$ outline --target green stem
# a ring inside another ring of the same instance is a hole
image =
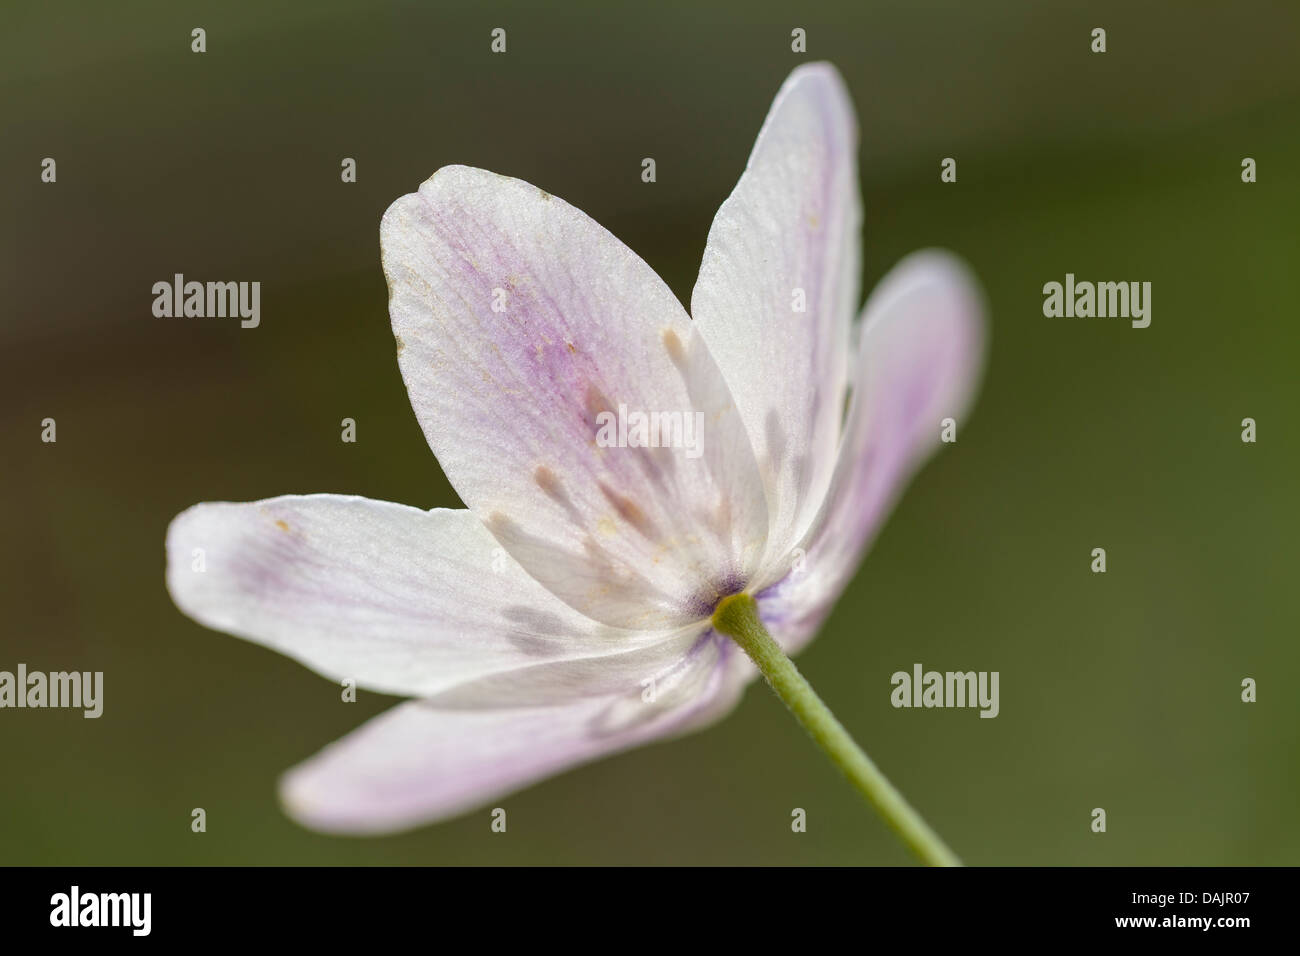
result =
[[[715,611],[712,621],[716,630],[731,637],[755,663],[777,695],[831,760],[918,858],[929,865],[960,866],[961,862],[849,735],[762,624],[756,602],[747,594],[737,594],[724,599]]]

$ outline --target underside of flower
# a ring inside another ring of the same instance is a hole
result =
[[[859,309],[861,202],[858,194],[856,121],[843,81],[829,64],[796,69],[777,96],[738,184],[714,219],[688,312],[646,262],[580,210],[520,179],[449,165],[386,210],[379,236],[397,358],[415,416],[464,508],[427,510],[344,495],[290,495],[243,504],[202,503],[177,516],[167,534],[167,587],[185,613],[211,627],[264,644],[335,680],[410,698],[289,772],[281,785],[286,808],[303,824],[332,832],[387,832],[454,815],[587,760],[707,726],[727,713],[759,671],[737,645],[735,616],[743,610],[783,657],[800,651],[829,612],[911,474],[938,445],[940,420],[964,415],[982,360],[980,296],[963,264],[944,252],[918,252],[899,263]]]

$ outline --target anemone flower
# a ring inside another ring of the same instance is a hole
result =
[[[909,476],[939,443],[942,420],[963,415],[981,364],[982,320],[978,293],[964,266],[943,252],[917,252],[897,265],[870,297],[858,322],[861,217],[852,104],[834,67],[815,63],[795,70],[779,91],[738,184],[713,221],[689,314],[646,262],[588,216],[529,183],[473,168],[449,165],[389,207],[380,228],[399,367],[424,436],[466,508],[427,510],[352,496],[310,495],[196,505],[175,518],[167,534],[168,586],[178,607],[203,624],[268,646],[337,681],[408,698],[285,774],[280,791],[289,815],[313,829],[352,833],[390,832],[462,813],[566,768],[719,721],[760,672],[828,755],[923,861],[957,860],[836,721],[789,659],[815,635]]]

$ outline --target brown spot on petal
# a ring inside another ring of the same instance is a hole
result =
[[[398,351],[399,355],[405,347],[404,341],[400,335],[395,335],[397,353]]]
[[[583,396],[585,416],[584,424],[592,433],[593,445],[598,441],[600,431],[604,426],[601,420],[603,413],[614,417],[615,413],[607,397],[594,385],[588,383]]]
[[[561,485],[557,477],[551,469],[541,464],[534,470],[534,481],[549,497],[562,497],[563,493]]]
[[[283,520],[277,519],[275,522],[276,526],[282,530],[288,532],[290,529],[289,525]]]
[[[592,423],[601,412],[613,412],[612,406],[604,394],[595,385],[587,385],[584,396],[584,402],[587,414]]]
[[[490,532],[495,536],[499,538],[514,530],[516,527],[515,523],[503,513],[495,510],[488,518],[486,523]]]
[[[607,501],[612,505],[621,518],[646,537],[653,539],[655,530],[653,525],[639,506],[632,500],[601,483],[600,488]]]
[[[533,477],[536,484],[548,497],[562,507],[568,517],[577,527],[585,527],[585,520],[571,500],[564,488],[562,481],[550,468],[544,465],[539,465],[534,470]]]
[[[674,364],[681,365],[685,358],[685,353],[684,348],[680,339],[674,330],[670,328],[665,328],[662,332],[662,340],[665,348]]]

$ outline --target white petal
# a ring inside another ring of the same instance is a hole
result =
[[[390,832],[456,815],[578,764],[656,739],[685,733],[715,721],[734,706],[742,686],[725,663],[738,649],[713,635],[701,641],[657,687],[653,701],[640,688],[631,694],[578,699],[562,705],[489,708],[441,700],[408,702],[382,714],[289,772],[282,781],[281,796],[289,813],[304,825],[327,832],[364,833]]]
[[[699,626],[677,633],[640,634],[604,626],[580,615],[527,575],[469,511],[419,509],[356,497],[313,495],[280,497],[246,504],[212,503],[192,507],[174,519],[167,535],[167,584],[176,603],[186,613],[207,626],[264,644],[335,680],[354,679],[359,686],[388,693],[423,696],[518,669],[517,687],[537,686],[534,692],[581,692],[587,681],[605,693],[611,681],[628,687],[678,660],[699,633]],[[538,670],[537,665],[571,663],[573,670]]]
[[[752,450],[721,375],[685,312],[662,281],[640,258],[582,212],[524,182],[465,167],[447,167],[387,210],[381,229],[384,265],[391,291],[390,308],[403,376],[425,436],[456,491],[527,571],[576,609],[607,624],[641,630],[676,627],[709,614],[718,597],[749,581],[764,551],[768,509]],[[630,414],[678,415],[680,446],[701,412],[702,430],[692,447],[607,447],[597,444],[603,413],[617,417],[621,406]]]
[[[915,253],[898,264],[874,291],[866,306],[851,406],[834,478],[826,501],[810,533],[801,544],[803,552],[792,574],[759,597],[764,618],[787,651],[797,650],[813,633],[853,574],[869,544],[913,473],[939,445],[943,419],[952,417],[961,428],[981,370],[983,354],[983,307],[973,276],[956,257],[934,250]]]
[[[843,414],[850,324],[859,296],[861,211],[856,163],[857,131],[849,96],[835,67],[820,62],[795,69],[775,99],[740,182],[714,218],[692,303],[692,314],[734,395],[759,460],[774,517],[766,563],[784,556],[814,518],[832,473]],[[806,312],[795,311],[797,294],[805,298]]]

